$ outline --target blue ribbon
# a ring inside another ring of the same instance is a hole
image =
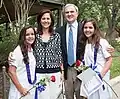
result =
[[[34,75],[34,80],[32,82],[31,77],[31,76],[29,64],[26,64],[26,68],[27,74],[28,82],[33,85],[34,84],[36,83],[37,78],[36,77],[36,71]],[[36,84],[37,85],[39,86],[37,88],[36,86],[35,95],[34,99],[38,99],[38,91],[42,92],[43,91],[44,91],[46,87],[44,86],[46,85],[39,85],[39,83]]]
[[[98,75],[101,80],[102,80],[102,77],[100,73],[101,72],[95,71]]]
[[[28,81],[30,84],[35,84],[36,80],[36,71],[34,75],[34,80],[32,82],[31,77],[30,68],[29,64],[26,64],[26,68]]]
[[[91,63],[90,68],[92,68],[94,70],[97,68],[96,63],[97,58],[97,54],[98,48],[94,48],[94,63],[93,67]]]
[[[92,68],[92,70],[93,70],[97,73],[100,79],[102,80],[102,77],[100,73],[101,72],[95,71],[96,67],[97,69],[96,63],[97,57],[97,53],[98,49],[96,48],[94,48],[94,63],[93,67],[91,63],[90,68]],[[103,86],[103,90],[105,90],[105,86],[103,84],[102,88]]]
[[[92,66],[92,63],[89,67],[93,70],[94,70],[98,67],[96,66]]]
[[[96,66],[97,54],[98,48],[94,48],[94,65],[91,64],[89,67],[97,73],[101,80],[102,80],[102,76],[101,76],[100,72],[94,70],[98,67]],[[82,63],[83,61],[83,65],[85,65],[84,56],[82,60],[83,60]],[[103,84],[103,87],[102,85],[104,91],[105,87]]]
[[[47,88],[43,85],[41,85],[37,87],[35,91],[35,99],[38,99],[38,91],[42,92],[43,91]]]

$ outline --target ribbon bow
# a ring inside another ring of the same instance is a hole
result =
[[[38,87],[36,87],[35,94],[35,99],[38,99],[38,91],[41,92],[45,90],[47,88],[43,85],[38,85]]]

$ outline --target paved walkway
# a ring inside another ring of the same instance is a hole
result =
[[[110,80],[110,83],[115,92],[117,93],[118,97],[116,97],[116,96],[113,92],[113,98],[111,99],[120,99],[120,76],[118,76]]]

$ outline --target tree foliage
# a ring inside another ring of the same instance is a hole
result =
[[[118,0],[65,0],[65,3],[72,3],[78,6],[79,10],[79,12],[80,14],[78,19],[81,20],[87,18],[95,18],[97,20],[100,27],[105,33],[106,31],[106,37],[109,41],[115,39],[117,37],[117,33],[118,32],[120,33],[119,29],[120,25],[120,15],[119,17],[120,11],[120,1]],[[116,33],[116,31],[114,30],[118,30]]]
[[[13,50],[15,47],[17,43],[18,37],[18,35],[13,33],[11,33],[10,29],[5,27],[6,25],[7,24],[4,24],[0,25],[0,35],[1,33],[0,37],[1,35],[0,44],[0,66],[6,65],[7,63],[7,59],[9,52],[13,51]]]
[[[14,49],[17,42],[17,39],[19,35],[20,30],[27,24],[29,24],[28,21],[28,17],[30,10],[32,6],[36,0],[12,0],[13,6],[14,4],[15,12],[15,20],[13,21],[10,20],[10,17],[8,11],[7,13],[7,9],[5,10],[8,16],[9,22],[9,23],[4,24],[0,25],[0,65],[3,65],[7,63],[7,59],[8,53]],[[5,6],[4,4],[2,5]],[[4,3],[4,1],[2,2]]]

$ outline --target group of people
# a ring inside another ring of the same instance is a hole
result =
[[[15,49],[9,56],[9,68],[8,72],[11,79],[9,95],[9,99],[19,99],[23,96],[23,99],[60,99],[63,97],[58,97],[59,93],[60,94],[63,87],[62,86],[62,85],[64,81],[65,93],[66,99],[74,99],[74,95],[77,99],[110,99],[110,95],[106,95],[106,94],[110,94],[109,89],[107,85],[105,85],[105,90],[102,89],[102,88],[98,90],[94,93],[88,97],[87,96],[81,93],[84,93],[81,87],[81,82],[76,76],[81,73],[75,70],[73,65],[71,65],[77,61],[75,60],[81,60],[81,62],[84,58],[84,62],[86,66],[96,65],[96,69],[104,80],[108,81],[110,76],[110,72],[109,72],[112,61],[112,58],[110,52],[114,52],[114,48],[111,48],[106,40],[102,38],[101,33],[99,29],[95,20],[93,19],[87,19],[82,22],[82,23],[77,21],[78,14],[78,7],[73,4],[66,4],[63,9],[65,20],[66,18],[66,24],[61,27],[54,30],[54,20],[52,14],[52,12],[48,9],[42,9],[37,18],[37,22],[38,26],[36,32],[33,26],[26,26],[21,30],[19,38],[17,47]],[[27,91],[31,88],[42,79],[44,79],[44,78],[49,80],[45,80],[46,85],[44,90],[40,91],[38,86],[29,91]],[[97,53],[96,51],[97,57],[94,61],[94,57],[94,49],[97,49]],[[52,75],[52,78],[54,75],[54,82],[50,81]]]

